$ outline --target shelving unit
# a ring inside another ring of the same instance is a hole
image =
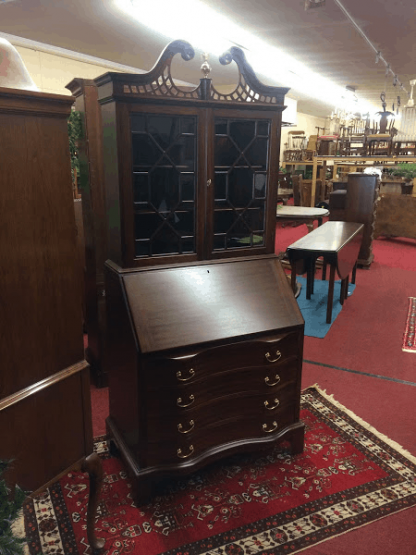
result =
[[[318,174],[318,167],[321,177],[326,175],[327,167],[333,167],[333,176],[335,176],[339,166],[344,166],[351,165],[352,171],[364,166],[378,165],[393,166],[403,162],[412,163],[416,163],[416,157],[410,156],[384,156],[362,157],[353,156],[349,157],[331,156],[319,156],[315,155],[312,161],[281,162],[284,169],[288,166],[312,166],[311,204],[311,206],[315,206],[316,186],[316,180],[319,179]]]

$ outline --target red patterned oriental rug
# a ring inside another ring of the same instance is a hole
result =
[[[120,460],[111,456],[104,437],[96,441],[97,452],[102,456],[105,474],[96,528],[98,537],[106,538],[104,554],[178,555],[277,555],[296,552],[416,504],[416,458],[366,424],[315,386],[303,391],[301,416],[306,426],[304,454],[291,457],[284,445],[266,452],[228,458],[184,479],[167,482],[161,485],[151,504],[137,509],[131,496],[131,485]],[[29,553],[49,555],[83,555],[91,552],[86,539],[86,511],[89,485],[87,475],[79,472],[69,474],[33,500],[26,501],[24,508],[24,521]]]
[[[416,353],[416,297],[409,297],[408,313],[406,321],[405,330],[403,337],[402,351],[407,352]]]

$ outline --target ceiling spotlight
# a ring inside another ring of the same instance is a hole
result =
[[[305,0],[305,11],[306,11],[312,8],[315,8],[324,6],[326,2],[326,0]]]

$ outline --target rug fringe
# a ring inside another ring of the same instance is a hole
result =
[[[339,408],[368,431],[377,436],[378,438],[397,451],[411,462],[416,464],[416,457],[398,443],[376,429],[373,426],[362,419],[335,399],[333,394],[328,394],[325,390],[321,389],[317,383],[309,386],[302,391],[303,394],[309,389],[314,389],[333,404]]]
[[[26,536],[25,530],[24,515],[23,509],[21,509],[16,519],[12,522],[11,527],[13,534],[17,537],[21,538],[25,538]],[[29,555],[29,547],[26,541],[22,544],[24,555]]]

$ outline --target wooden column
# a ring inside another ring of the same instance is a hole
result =
[[[101,112],[97,97],[97,89],[93,80],[76,78],[66,86],[75,97],[75,110],[81,113],[82,121],[83,136],[78,142],[78,154],[80,162],[80,186],[82,198],[82,208],[85,243],[85,325],[88,336],[88,347],[86,353],[87,359],[91,366],[91,372],[94,383],[99,387],[107,386],[107,374],[104,369],[104,337],[106,324],[104,278],[104,264],[107,257],[106,222],[105,197],[103,173]]]
[[[317,169],[317,158],[315,154],[313,157],[312,183],[311,188],[311,207],[315,206],[316,189]]]

